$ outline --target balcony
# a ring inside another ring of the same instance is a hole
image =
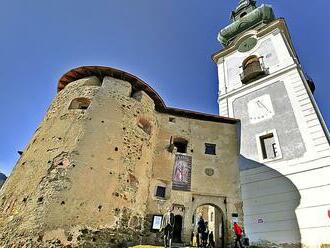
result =
[[[268,75],[268,70],[264,65],[263,61],[263,57],[251,56],[249,57],[243,61],[243,64],[241,68],[243,68],[243,72],[240,74],[241,80],[243,84],[248,84],[255,80],[256,80],[264,76]]]

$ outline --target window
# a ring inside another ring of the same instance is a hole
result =
[[[166,192],[166,187],[161,186],[157,186],[156,191],[156,197],[165,198]]]
[[[136,100],[140,102],[141,102],[143,95],[142,91],[137,91],[137,90],[133,88],[131,93],[131,97]]]
[[[74,98],[70,104],[69,109],[77,109],[84,110],[88,109],[89,106],[91,102],[91,100],[87,98],[76,98],[75,100]]]
[[[205,154],[214,155],[216,155],[216,145],[214,144],[205,143]]]
[[[177,152],[180,153],[186,153],[187,151],[187,147],[188,141],[182,138],[175,138],[173,143],[174,147],[175,147],[177,148]]]
[[[278,152],[276,143],[275,138],[273,133],[271,133],[260,137],[260,141],[262,154],[263,159],[272,159],[277,158],[279,154]]]
[[[174,123],[176,122],[176,119],[173,117],[169,117],[169,122]]]
[[[282,154],[280,145],[276,129],[272,129],[274,130],[269,130],[266,132],[261,133],[257,135],[256,134],[256,139],[259,157],[259,161],[264,162],[281,159],[282,158]]]
[[[244,12],[240,14],[240,18],[242,18],[247,15],[247,12]]]
[[[148,120],[144,118],[140,118],[138,122],[138,126],[146,133],[149,135],[151,134],[152,130],[152,126],[150,122],[149,120],[148,122]]]

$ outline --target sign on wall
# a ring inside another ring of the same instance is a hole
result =
[[[172,182],[172,189],[174,190],[189,191],[191,190],[191,177],[192,161],[192,157],[187,155],[177,154],[175,158],[175,162],[173,171]]]
[[[163,216],[161,215],[155,215],[153,216],[152,225],[152,229],[155,230],[160,230]]]
[[[264,223],[264,219],[262,217],[258,217],[260,218],[257,218],[257,224],[263,224]]]
[[[239,217],[238,213],[232,213],[232,223],[235,224],[233,223],[238,223],[239,221],[238,217]]]

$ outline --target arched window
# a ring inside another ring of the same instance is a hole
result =
[[[258,79],[263,76],[266,75],[266,71],[260,61],[261,57],[260,58],[255,55],[251,55],[253,56],[250,56],[244,60],[242,65],[243,71],[241,74],[241,79],[242,83],[247,84],[253,81],[254,80]]]
[[[152,130],[152,125],[149,120],[148,120],[145,118],[140,118],[138,122],[138,126],[146,133],[149,135],[151,134]]]
[[[258,63],[260,64],[259,58],[255,55],[251,55],[253,56],[250,56],[243,61],[243,69],[247,68],[248,66],[254,63]]]
[[[91,101],[90,99],[81,97],[82,98],[76,98],[72,100],[70,104],[69,109],[79,109],[84,110],[88,109],[89,105],[90,105]]]
[[[240,14],[240,18],[242,18],[247,15],[247,12],[244,12]]]

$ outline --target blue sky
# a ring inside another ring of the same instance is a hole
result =
[[[0,171],[9,174],[18,157],[17,151],[24,149],[43,117],[56,92],[56,84],[60,76],[70,69],[82,65],[105,65],[122,69],[140,77],[151,85],[162,97],[168,106],[176,107],[217,114],[217,79],[216,66],[211,60],[210,56],[222,47],[216,40],[217,32],[228,23],[230,11],[238,4],[239,0],[97,0],[93,1],[79,0],[2,0],[0,19],[0,114],[1,118],[0,139]],[[330,37],[328,24],[330,0],[316,0],[312,1],[302,0],[259,0],[259,2],[272,4],[277,16],[286,18],[295,46],[303,66],[315,81],[317,88],[315,95],[327,124],[330,124],[329,93],[329,51]]]

